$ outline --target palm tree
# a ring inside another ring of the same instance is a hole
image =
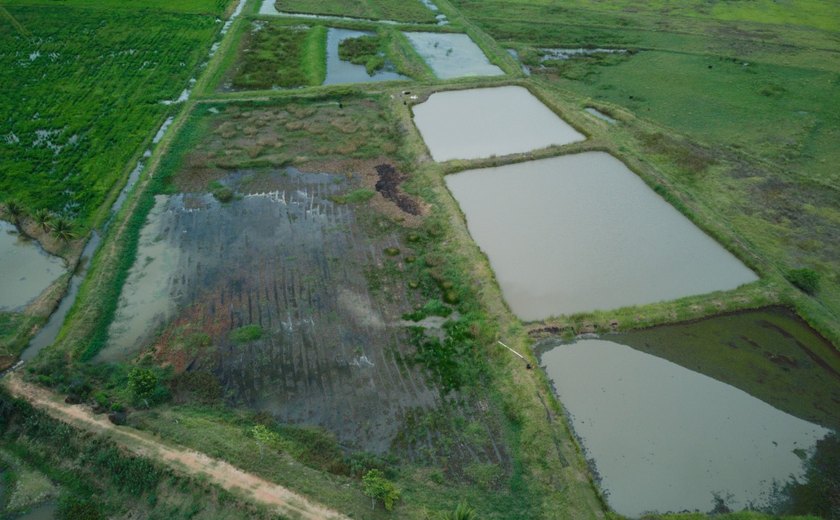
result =
[[[441,520],[478,520],[478,516],[475,510],[464,502],[461,502],[454,511],[445,513],[441,516]]]
[[[42,208],[35,211],[33,217],[37,224],[42,228],[44,232],[49,232],[51,227],[54,216],[47,208]]]
[[[6,211],[11,218],[12,222],[21,234],[24,234],[21,223],[21,219],[26,213],[25,208],[18,202],[14,200],[6,201]]]
[[[54,220],[52,227],[52,232],[54,236],[58,238],[64,242],[67,242],[72,239],[76,236],[72,229],[72,224],[64,218],[59,217]]]

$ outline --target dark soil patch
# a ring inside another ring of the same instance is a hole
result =
[[[376,170],[379,178],[375,185],[376,190],[383,195],[386,199],[395,203],[403,211],[411,215],[421,215],[421,207],[413,198],[401,192],[400,185],[406,177],[398,172],[394,167],[389,164],[381,164],[376,166]]]

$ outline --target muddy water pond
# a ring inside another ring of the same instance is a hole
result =
[[[37,297],[59,277],[66,272],[65,262],[60,258],[49,254],[35,241],[22,238],[11,223],[0,221],[0,311],[9,311],[20,310]]]
[[[419,32],[404,32],[405,35],[415,49],[426,62],[439,79],[448,79],[471,76],[491,76],[502,75],[505,73],[497,66],[492,64],[480,48],[472,40],[468,35],[464,34]]]
[[[526,152],[554,145],[561,145],[583,140],[586,138],[560,118],[525,88],[517,86],[499,87],[440,92],[432,94],[428,100],[413,107],[414,121],[434,160],[472,159]]]
[[[758,279],[753,272],[654,192],[619,160],[603,152],[583,153],[486,169],[470,170],[446,177],[446,182],[465,215],[471,235],[488,257],[504,296],[514,313],[524,320],[537,320],[557,315],[643,304],[733,288]]]
[[[774,508],[780,498],[778,491],[793,478],[803,481],[808,458],[814,456],[817,443],[831,433],[830,429],[782,411],[774,406],[785,399],[785,388],[763,391],[762,400],[740,388],[755,389],[757,379],[772,383],[777,377],[786,377],[797,399],[818,400],[826,390],[808,394],[796,380],[814,375],[830,382],[831,392],[838,392],[838,377],[813,362],[807,351],[823,341],[792,317],[770,311],[750,313],[634,333],[618,334],[566,343],[550,340],[538,344],[541,362],[570,417],[575,431],[598,474],[610,505],[620,514],[634,517],[648,511],[710,511],[721,504],[730,509]],[[632,347],[638,344],[680,360],[683,366]],[[719,371],[738,367],[738,373],[722,379]],[[785,367],[773,359],[782,355],[790,361]],[[697,363],[698,358],[715,358],[715,363]],[[689,370],[686,366],[711,369],[704,373]],[[786,369],[795,371],[794,376],[785,376]],[[823,414],[821,422],[834,421]],[[832,406],[829,399],[822,406]]]
[[[327,39],[327,70],[324,85],[386,81],[393,80],[404,80],[411,79],[396,72],[392,64],[386,63],[385,68],[369,75],[364,65],[358,65],[339,59],[339,46],[342,41],[351,38],[355,38],[374,33],[345,29],[329,28]]]
[[[412,361],[413,349],[407,340],[400,316],[414,307],[402,282],[387,292],[387,299],[370,287],[372,278],[385,264],[398,268],[384,250],[401,246],[396,232],[369,235],[354,205],[335,203],[332,197],[347,189],[347,176],[324,173],[304,173],[290,168],[286,171],[232,174],[221,181],[238,195],[225,204],[207,194],[193,193],[159,196],[142,232],[136,262],[129,274],[106,348],[98,355],[98,361],[125,361],[152,347],[160,361],[216,380],[230,404],[268,412],[284,423],[315,425],[333,432],[343,445],[379,453],[386,451],[402,426],[403,413],[436,407],[437,393]],[[252,339],[240,340],[234,331],[249,326],[259,331]]]

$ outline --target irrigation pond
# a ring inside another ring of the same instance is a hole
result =
[[[526,152],[554,145],[561,145],[583,140],[586,138],[560,118],[525,88],[517,86],[439,92],[433,94],[424,102],[413,107],[414,121],[434,160],[441,162],[456,159],[475,159]]]
[[[797,319],[784,311],[764,310],[635,332],[580,339],[571,343],[551,339],[536,345],[543,365],[600,480],[609,504],[620,514],[636,517],[647,511],[670,512],[754,508],[773,510],[784,498],[785,484],[804,484],[809,459],[813,458],[819,441],[827,437],[838,420],[836,403],[840,401],[840,378],[836,372],[815,361],[814,355],[832,347]],[[811,402],[834,411],[811,409]]]
[[[659,196],[619,160],[603,152],[588,152],[497,167],[465,171],[446,177],[446,183],[465,215],[471,235],[488,257],[504,296],[514,313],[524,320],[537,320],[557,315],[644,304],[734,288],[757,279],[753,272]]]

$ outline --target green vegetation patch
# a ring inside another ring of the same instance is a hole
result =
[[[176,99],[209,47],[219,27],[212,16],[160,13],[151,11],[101,10],[55,6],[50,9],[16,5],[6,8],[9,17],[0,19],[0,81],[6,94],[0,97],[0,159],[0,191],[5,198],[18,200],[31,215],[43,207],[56,214],[78,221],[83,229],[90,225],[110,193],[132,166],[131,162],[170,109],[161,102]]]
[[[342,41],[339,45],[339,55],[340,59],[359,65],[364,65],[368,74],[371,75],[375,72],[383,68],[385,64],[385,57],[382,48],[382,40],[379,36],[373,35],[366,35],[355,38],[349,38]]]
[[[238,90],[282,88],[290,88],[321,85],[326,75],[326,41],[327,29],[322,26],[307,27],[297,25],[293,26],[277,21],[256,20],[252,24],[249,30],[241,40],[238,52],[237,63],[233,66],[223,87]]]
[[[435,14],[418,0],[278,0],[274,5],[279,11],[288,12],[371,19],[384,19],[405,22],[414,22],[435,23]]]
[[[230,339],[235,343],[240,344],[252,342],[260,339],[263,335],[263,329],[259,325],[253,324],[246,325],[233,330],[230,334]]]

